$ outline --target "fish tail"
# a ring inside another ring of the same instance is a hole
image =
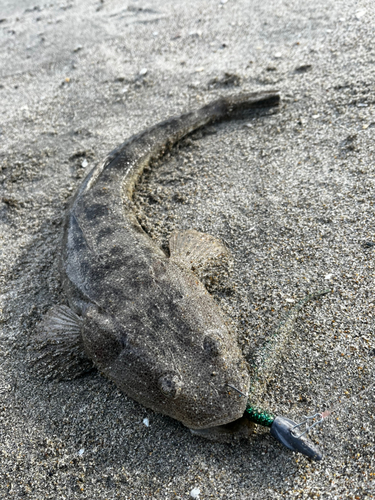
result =
[[[243,118],[257,110],[278,106],[281,97],[277,91],[262,91],[251,93],[243,93],[219,98],[197,110],[183,114],[181,116],[168,119],[140,133],[133,136],[111,152],[103,163],[93,170],[87,182],[87,187],[81,188],[82,193],[95,184],[96,180],[103,171],[107,171],[108,177],[113,182],[122,182],[125,170],[126,176],[123,186],[124,192],[131,199],[135,185],[146,166],[152,161],[160,157],[176,143],[193,132],[207,125],[217,122]]]

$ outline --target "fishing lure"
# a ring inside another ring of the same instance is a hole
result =
[[[289,313],[285,319],[279,325],[275,332],[265,343],[258,353],[255,365],[255,374],[250,395],[245,394],[232,385],[227,384],[242,396],[248,397],[248,401],[244,415],[249,420],[259,425],[270,428],[271,435],[290,450],[300,453],[314,460],[322,460],[323,454],[321,451],[306,435],[311,429],[323,421],[330,414],[325,412],[306,417],[304,421],[298,424],[286,417],[280,416],[276,416],[272,413],[254,406],[251,402],[251,393],[257,391],[257,386],[262,384],[262,378],[270,370],[270,365],[276,362],[277,354],[280,350],[287,339],[287,335],[298,313],[305,304],[309,301],[317,298],[330,292],[330,290],[325,290],[321,292],[310,294],[299,302]],[[300,434],[295,430],[304,424],[307,425],[306,431]],[[320,417],[319,421],[313,422],[318,417]],[[308,424],[312,419],[312,425]]]

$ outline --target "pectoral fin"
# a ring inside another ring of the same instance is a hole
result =
[[[49,310],[38,327],[38,333],[35,340],[31,362],[35,371],[46,378],[71,379],[75,378],[92,369],[92,362],[85,356],[81,334],[82,319],[78,316],[67,306],[56,306]]]
[[[219,280],[219,275],[226,272],[231,262],[231,257],[229,251],[222,241],[210,235],[193,230],[180,231],[173,232],[169,241],[170,255],[172,260],[194,271],[205,284],[210,284],[210,282]]]

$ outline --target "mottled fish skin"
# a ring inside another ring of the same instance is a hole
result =
[[[123,392],[147,407],[177,419],[194,430],[225,424],[243,416],[247,401],[228,389],[228,383],[247,394],[249,383],[249,376],[247,366],[223,313],[210,295],[191,270],[177,259],[169,258],[142,229],[130,207],[134,187],[145,166],[158,157],[179,140],[196,129],[213,122],[240,117],[253,108],[277,106],[280,96],[273,91],[239,95],[220,99],[196,111],[165,121],[129,139],[109,154],[104,163],[94,168],[84,181],[73,201],[66,221],[61,268],[63,285],[70,307],[81,319],[81,332],[85,351],[102,373],[114,381]]]

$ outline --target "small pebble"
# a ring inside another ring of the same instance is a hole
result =
[[[193,488],[190,493],[190,497],[194,499],[198,499],[200,494],[200,489],[198,488]]]
[[[144,418],[143,420],[143,424],[147,427],[149,427],[149,420],[148,418]]]
[[[361,9],[356,12],[355,16],[358,21],[360,19],[366,14],[367,10],[365,9]]]

